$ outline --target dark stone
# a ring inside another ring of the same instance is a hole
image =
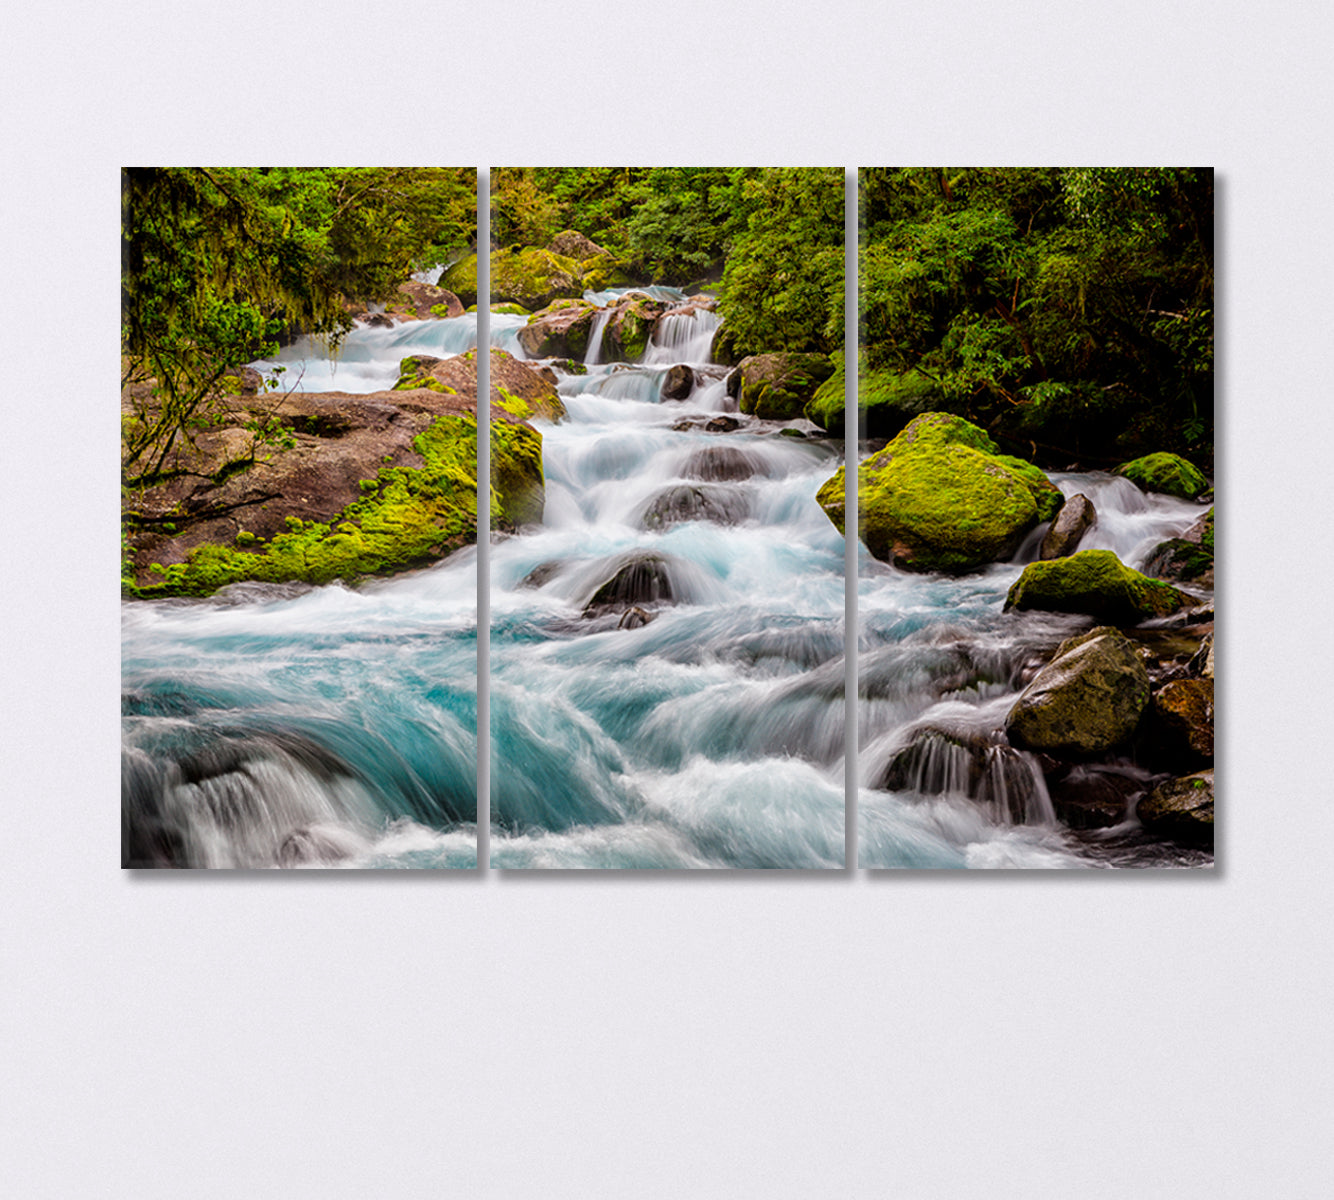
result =
[[[1150,711],[1144,753],[1155,765],[1182,770],[1191,770],[1212,764],[1214,755],[1213,680],[1205,678],[1184,678],[1167,683],[1154,695]]]
[[[1062,822],[1073,829],[1098,829],[1120,824],[1129,817],[1134,800],[1145,793],[1148,776],[1143,772],[1095,764],[1078,764],[1056,772],[1048,780],[1049,792],[1055,811]]]
[[[1025,689],[1006,718],[1005,729],[1011,742],[1022,748],[1044,752],[1063,759],[1090,758],[1127,743],[1135,731],[1151,695],[1148,674],[1133,644],[1120,632],[1107,626],[1063,642],[1052,660]]]
[[[724,525],[737,524],[749,515],[749,502],[746,496],[734,489],[703,484],[671,486],[652,497],[641,518],[641,525],[647,529],[661,529],[677,523],[699,520],[705,520]]]
[[[1040,560],[1050,560],[1067,556],[1075,552],[1085,532],[1096,524],[1097,518],[1095,507],[1085,495],[1077,494],[1065,502],[1043,539],[1039,555]]]
[[[682,468],[682,475],[686,478],[711,482],[745,480],[761,471],[762,465],[756,457],[734,447],[713,445],[704,447],[693,452]]]
[[[1136,815],[1147,831],[1187,845],[1212,849],[1214,817],[1214,771],[1210,769],[1195,774],[1172,779],[1156,787],[1137,806]]]
[[[672,560],[666,556],[649,552],[632,552],[612,560],[610,576],[595,589],[582,611],[584,618],[600,616],[608,612],[647,605],[669,605],[677,603],[681,598],[675,585],[670,567]]]
[[[694,388],[694,374],[689,366],[682,364],[674,365],[668,370],[661,389],[661,395],[664,400],[683,400],[689,397]]]
[[[538,565],[523,578],[518,585],[520,588],[535,589],[542,587],[559,573],[564,564],[563,560],[548,560]]]

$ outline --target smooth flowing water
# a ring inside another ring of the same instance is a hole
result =
[[[1000,729],[1023,686],[1063,639],[1093,626],[1090,618],[1032,612],[1002,612],[1006,595],[1025,563],[1036,558],[1044,525],[1022,546],[1013,561],[958,579],[900,572],[861,553],[858,600],[860,633],[858,846],[860,866],[901,868],[981,867],[1056,868],[1091,866],[1194,866],[1210,860],[1207,854],[1146,842],[1132,817],[1110,829],[1076,834],[1057,823],[1038,761],[1008,746]],[[1080,549],[1111,549],[1128,565],[1139,569],[1159,542],[1180,534],[1207,511],[1207,506],[1144,493],[1124,479],[1097,472],[1049,476],[1067,497],[1081,493],[1093,501],[1099,520],[1080,542]],[[1149,776],[1128,763],[1111,763],[1104,768],[1145,782]]]
[[[239,584],[206,599],[124,603],[122,611],[123,831],[126,850],[137,865],[216,867],[471,867],[476,865],[476,550],[470,546],[433,568],[361,587]],[[458,352],[475,343],[475,319],[468,317],[353,330],[336,362],[309,347],[288,347],[284,388],[299,378],[303,389],[366,392],[392,386],[402,354]]]
[[[815,501],[815,492],[839,465],[841,442],[785,436],[778,425],[739,416],[717,420],[729,407],[720,370],[705,365],[716,316],[704,311],[662,320],[641,364],[601,363],[594,340],[584,374],[565,374],[558,383],[569,414],[561,424],[543,423],[546,508],[543,526],[495,543],[491,557],[492,864],[502,867],[838,867],[844,858],[844,544]],[[670,365],[694,365],[694,387],[686,400],[664,402],[660,393]],[[493,317],[493,342],[521,356],[513,334],[523,319]],[[683,294],[658,288],[656,297],[678,303]],[[619,292],[587,297],[613,303]]]
[[[601,363],[595,341],[584,372],[558,367],[567,420],[535,423],[543,434],[545,521],[491,545],[491,864],[501,867],[839,868],[844,858],[844,546],[814,497],[841,461],[842,447],[803,422],[765,423],[738,414],[706,352],[718,318],[704,310],[663,319],[640,364]],[[141,865],[467,867],[476,864],[476,551],[469,548],[430,569],[358,587],[238,584],[209,599],[126,603],[123,607],[123,802],[127,848]],[[910,575],[860,555],[858,837],[863,867],[1047,867],[1198,864],[1208,856],[1143,844],[1131,820],[1106,832],[1074,834],[1057,823],[1037,763],[1006,745],[998,731],[1020,688],[1063,637],[1089,626],[1087,618],[1002,612],[1006,591],[1038,547],[1039,529],[1012,561],[963,578]],[[392,386],[405,353],[456,354],[476,344],[473,317],[354,329],[333,361],[317,345],[288,347],[283,387],[364,392]],[[1132,567],[1206,511],[1203,506],[1141,493],[1126,481],[1094,473],[1052,476],[1063,492],[1090,496],[1100,519],[1081,545],[1112,549]],[[525,318],[492,314],[492,342],[523,358],[515,335]],[[661,398],[670,367],[691,364],[694,383],[685,401]],[[611,305],[617,292],[588,297]]]

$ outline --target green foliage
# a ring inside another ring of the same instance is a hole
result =
[[[719,296],[735,356],[782,350],[829,352],[842,344],[843,298],[843,175],[838,169],[688,168],[516,168],[496,170],[492,178],[492,236],[496,246],[543,246],[559,231],[570,228],[586,235],[610,252],[636,282],[696,285],[722,274]]]
[[[1165,444],[1209,454],[1212,437],[1212,177],[1209,171],[1186,169],[934,169],[873,170],[862,172],[861,322],[863,347],[870,368],[917,373],[935,382],[946,408],[1059,453],[1114,456],[1113,445]]]
[[[224,382],[228,369],[274,352],[278,337],[296,329],[325,334],[334,345],[350,324],[345,299],[384,299],[414,268],[440,261],[466,242],[472,228],[473,187],[471,171],[381,169],[134,168],[122,173],[122,382],[135,412],[123,425],[122,471],[127,480],[146,481],[166,470],[172,452],[202,424],[215,420],[230,391]],[[280,431],[262,420],[252,431],[258,444],[282,445]]]

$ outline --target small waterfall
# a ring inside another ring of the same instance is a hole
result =
[[[643,360],[645,364],[704,363],[708,361],[711,342],[720,322],[715,312],[703,309],[698,309],[687,312],[664,314],[656,324],[652,341]]]
[[[584,359],[585,365],[598,365],[601,361],[601,352],[603,335],[606,327],[614,311],[612,307],[606,307],[599,310],[595,317],[590,331],[588,344]]]

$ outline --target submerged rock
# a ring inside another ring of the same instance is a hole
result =
[[[1086,614],[1116,624],[1134,625],[1152,617],[1164,616],[1186,606],[1191,600],[1170,585],[1149,578],[1125,566],[1111,550],[1081,550],[1070,557],[1029,564],[1007,594],[1005,609],[1036,609],[1045,611]]]
[[[1206,492],[1209,487],[1206,477],[1188,461],[1175,454],[1160,451],[1117,466],[1114,473],[1126,477],[1143,490],[1163,493],[1190,500]]]
[[[635,551],[620,556],[609,563],[610,574],[593,592],[581,611],[584,618],[601,616],[609,612],[650,605],[671,605],[679,602],[683,597],[674,577],[675,558],[651,552]]]
[[[1070,828],[1083,830],[1105,828],[1120,824],[1130,817],[1134,801],[1145,793],[1149,773],[1130,767],[1110,766],[1102,764],[1075,764],[1063,768],[1048,778],[1049,793],[1056,813],[1060,820]]]
[[[1069,498],[1062,507],[1042,541],[1038,558],[1045,561],[1067,556],[1075,552],[1085,533],[1096,524],[1097,518],[1095,507],[1085,495],[1078,494]]]
[[[1132,643],[1115,628],[1101,627],[1062,643],[1051,662],[1026,686],[1005,720],[1005,731],[1012,745],[1069,759],[1090,758],[1126,744],[1134,734],[1150,697],[1149,675]]]
[[[1214,772],[1210,769],[1190,775],[1172,779],[1153,789],[1137,806],[1136,816],[1148,831],[1188,845],[1212,849],[1214,820]]]
[[[616,628],[623,630],[631,630],[639,628],[652,622],[659,615],[637,606],[626,610],[621,617]]]
[[[710,482],[744,480],[763,472],[763,462],[756,456],[732,446],[705,446],[693,452],[682,466],[682,475],[686,478]]]
[[[730,526],[746,519],[750,509],[748,497],[736,489],[701,484],[697,485],[677,485],[664,489],[651,499],[639,521],[645,529],[653,530],[688,521],[704,520]]]
[[[874,556],[904,569],[961,573],[1010,556],[1029,530],[1060,507],[1060,493],[1038,468],[999,453],[983,429],[945,413],[929,413],[915,419],[882,450],[863,461],[858,470],[861,539]],[[820,490],[817,499],[840,532],[845,532],[843,472],[841,468]]]

